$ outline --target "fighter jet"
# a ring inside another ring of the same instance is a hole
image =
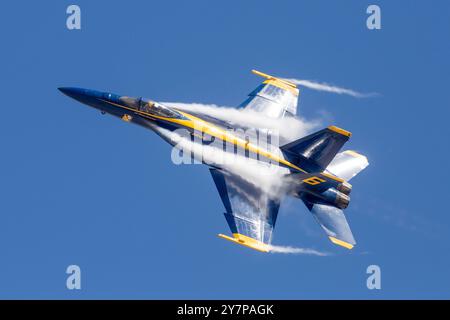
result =
[[[354,151],[349,150],[338,153],[349,139],[352,133],[335,126],[331,126],[293,141],[287,141],[277,146],[269,146],[254,142],[251,137],[246,136],[242,125],[213,116],[192,112],[140,97],[137,98],[93,90],[69,87],[62,87],[58,89],[68,96],[80,102],[130,123],[134,123],[154,131],[173,146],[179,147],[180,139],[185,139],[191,147],[189,151],[190,155],[208,166],[225,209],[224,215],[231,231],[232,235],[219,234],[220,237],[241,245],[263,252],[270,252],[273,233],[280,205],[285,197],[292,196],[301,199],[333,243],[351,250],[356,243],[343,210],[349,205],[352,186],[348,181],[369,165],[366,157]],[[296,118],[299,90],[296,85],[286,80],[257,71],[251,71],[265,79],[237,109],[252,112],[271,119]],[[258,180],[259,174],[250,179],[246,174],[252,172],[253,166],[245,170],[235,171],[233,167],[215,160],[202,158],[205,147],[211,152],[211,141],[231,145],[231,149],[221,146],[213,149],[213,154],[220,153],[252,159],[255,167],[277,167],[276,186],[266,186]],[[186,139],[177,134],[180,130],[189,134]],[[259,133],[271,134],[263,128],[257,128]]]

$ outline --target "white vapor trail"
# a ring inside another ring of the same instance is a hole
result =
[[[321,83],[309,80],[299,79],[290,78],[290,79],[286,78],[285,80],[304,87],[315,90],[339,94],[347,95],[358,98],[364,98],[373,97],[379,95],[376,93],[363,93],[350,89],[344,88],[329,84],[325,83]]]
[[[242,109],[238,109],[230,107],[220,106],[213,104],[192,103],[170,102],[163,102],[161,103],[181,110],[190,111],[210,116],[242,126],[250,128],[267,129],[277,131],[280,137],[290,141],[298,139],[305,136],[320,125],[319,121],[309,121],[296,117],[287,117],[279,119],[270,118],[260,113],[254,111]]]
[[[269,252],[274,253],[295,254],[311,255],[320,256],[328,256],[331,254],[324,252],[323,252],[308,248],[302,248],[286,246],[279,246],[271,245],[269,251]]]
[[[161,128],[155,129],[162,135],[176,144],[176,148],[192,154],[199,161],[203,160],[208,163],[219,165],[227,171],[237,175],[249,183],[257,187],[267,194],[273,199],[280,199],[284,193],[285,183],[284,177],[288,172],[288,170],[275,165],[262,165],[253,159],[247,158],[241,155],[227,152],[212,146],[203,145],[193,142],[188,138],[177,133]]]

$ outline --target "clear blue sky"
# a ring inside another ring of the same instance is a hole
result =
[[[450,298],[450,217],[448,203],[450,115],[449,85],[450,81],[450,3],[446,1],[339,1],[204,1],[122,1],[75,1],[82,9],[82,31],[68,31],[65,26],[67,1],[9,2],[2,5],[0,58],[2,98],[0,208],[0,298],[419,298]],[[105,116],[62,95],[56,88],[60,86],[78,86],[165,101],[201,102],[237,106],[261,80],[248,71],[253,68],[278,75],[324,81],[365,92],[378,91],[382,96],[365,100],[302,89],[299,110],[307,119],[322,118],[324,125],[335,124],[354,133],[348,147],[368,155],[370,166],[353,181],[352,202],[347,214],[358,243],[352,252],[333,246],[299,200],[282,205],[273,243],[312,248],[333,253],[327,257],[258,253],[217,238],[215,234],[229,231],[222,213],[224,209],[208,171],[204,166],[174,166],[170,160],[170,147],[153,133]],[[373,2],[382,8],[382,31],[368,31],[365,25],[366,7]],[[82,269],[82,291],[70,291],[65,288],[66,266],[77,263]],[[372,263],[382,267],[382,291],[366,289],[366,267]]]

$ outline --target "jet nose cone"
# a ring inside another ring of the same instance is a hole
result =
[[[76,100],[85,104],[89,104],[97,100],[97,98],[101,97],[101,93],[94,90],[84,89],[85,88],[65,87],[61,87],[57,89],[59,90],[64,94]]]
[[[72,87],[60,87],[57,89],[64,94],[82,103],[95,108],[102,110],[102,111],[113,106],[112,105],[119,103],[120,96],[115,94],[89,89],[80,88]]]
[[[59,87],[58,90],[65,94],[71,89],[67,87]]]
[[[64,94],[68,96],[76,99],[82,97],[80,96],[85,95],[85,90],[80,88],[68,87],[59,87],[58,90],[62,92]]]

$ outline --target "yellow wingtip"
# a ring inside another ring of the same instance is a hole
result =
[[[267,79],[276,81],[281,82],[293,88],[297,88],[297,85],[287,80],[270,75],[254,69],[252,69],[251,72],[257,75]]]
[[[268,79],[273,78],[273,77],[267,74],[262,72],[255,69],[252,69],[251,72],[257,75]]]
[[[330,236],[329,238],[334,244],[339,245],[348,249],[351,249],[355,246],[351,244],[344,241],[338,239],[334,237]]]
[[[233,238],[229,236],[222,234],[218,234],[219,237],[230,241],[247,247],[258,251],[266,253],[270,251],[268,245],[264,243],[254,239],[238,233],[234,233]]]

